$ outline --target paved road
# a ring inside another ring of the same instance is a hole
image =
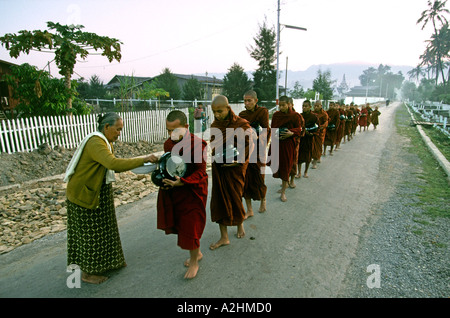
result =
[[[218,225],[208,220],[201,242],[204,257],[197,277],[189,282],[183,278],[185,271],[183,262],[189,254],[176,246],[176,236],[168,236],[156,229],[156,195],[152,194],[137,202],[117,208],[122,242],[128,267],[113,274],[108,281],[100,285],[81,284],[81,288],[68,288],[65,281],[70,274],[66,270],[66,231],[18,248],[11,252],[0,256],[0,297],[240,297],[336,297],[341,289],[349,265],[357,249],[360,232],[382,199],[384,191],[389,191],[378,178],[380,163],[386,143],[394,127],[393,116],[395,108],[400,104],[393,104],[387,108],[381,108],[380,126],[376,130],[360,133],[350,142],[342,145],[333,157],[328,156],[323,159],[317,170],[310,170],[310,178],[297,181],[297,188],[287,190],[288,201],[284,203],[279,200],[279,180],[269,175],[265,178],[268,186],[267,211],[245,221],[246,237],[241,239],[234,238],[235,228],[230,228],[231,244],[213,251],[208,249],[209,244],[220,238]]]

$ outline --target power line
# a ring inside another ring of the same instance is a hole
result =
[[[229,27],[216,32],[212,33],[200,38],[179,45],[168,49],[157,52],[153,54],[134,59],[122,62],[114,63],[107,64],[99,66],[91,66],[79,67],[82,68],[96,68],[109,67],[113,66],[126,64],[147,59],[165,53],[179,49],[183,47],[188,46],[194,43],[199,42],[203,40],[224,32],[237,27],[236,25]]]

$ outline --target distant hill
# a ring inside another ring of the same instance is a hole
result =
[[[352,87],[361,85],[359,78],[363,71],[371,67],[378,68],[379,64],[372,64],[364,63],[351,62],[347,63],[323,64],[310,66],[305,71],[294,71],[288,70],[287,84],[288,88],[292,88],[295,82],[298,81],[305,89],[312,88],[312,84],[317,75],[317,71],[320,69],[323,71],[330,70],[331,72],[332,79],[337,80],[336,84],[339,85],[343,78],[344,73],[345,75],[347,84],[350,88]],[[391,71],[396,75],[400,70],[407,80],[407,72],[411,70],[415,66],[397,65],[391,65],[387,64],[391,67]],[[281,69],[279,84],[283,86],[285,85],[285,71]],[[222,79],[226,73],[216,73],[207,75],[212,76]],[[253,71],[246,71],[251,79]]]

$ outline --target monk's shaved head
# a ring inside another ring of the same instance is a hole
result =
[[[213,100],[211,106],[215,119],[220,121],[223,120],[227,119],[231,108],[229,105],[227,97],[223,95],[217,95]]]
[[[256,99],[257,99],[257,93],[255,91],[251,90],[247,91],[244,95],[244,99],[246,97],[250,97]]]
[[[229,106],[228,98],[226,96],[222,95],[218,95],[213,99],[212,104],[212,106]]]

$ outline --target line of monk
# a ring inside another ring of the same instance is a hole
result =
[[[214,118],[211,128],[211,175],[212,183],[210,205],[211,220],[219,225],[220,238],[209,246],[211,251],[230,244],[227,227],[236,226],[236,238],[245,238],[244,220],[254,215],[252,201],[260,201],[258,212],[262,213],[266,211],[266,201],[267,187],[265,183],[266,166],[272,170],[272,176],[281,180],[280,201],[287,202],[286,189],[296,187],[294,180],[302,177],[301,168],[305,163],[303,178],[308,178],[308,169],[311,162],[314,170],[329,146],[329,155],[333,155],[333,150],[339,149],[342,140],[350,141],[355,134],[357,125],[366,129],[369,116],[376,129],[380,113],[377,106],[373,112],[368,104],[363,106],[361,112],[356,105],[342,105],[336,102],[331,102],[327,111],[323,110],[321,101],[315,101],[313,110],[310,100],[303,101],[301,114],[295,110],[292,98],[281,96],[279,100],[279,108],[273,115],[270,123],[268,109],[258,106],[257,92],[249,91],[244,94],[245,110],[236,115],[230,107],[227,97],[219,95],[214,98],[211,105]],[[186,115],[180,110],[170,112],[166,120],[166,127],[170,137],[164,144],[165,153],[180,146],[192,160],[187,165],[187,173],[181,178],[176,176],[175,180],[164,179],[158,194],[157,211],[157,227],[167,234],[177,234],[179,247],[190,252],[190,258],[183,263],[188,268],[184,278],[192,278],[196,276],[203,255],[200,250],[200,241],[206,222],[206,207],[208,191],[208,177],[206,171],[207,143],[202,139],[189,133]],[[201,152],[201,160],[195,160],[196,155]],[[155,156],[152,162],[157,162],[159,158]]]

